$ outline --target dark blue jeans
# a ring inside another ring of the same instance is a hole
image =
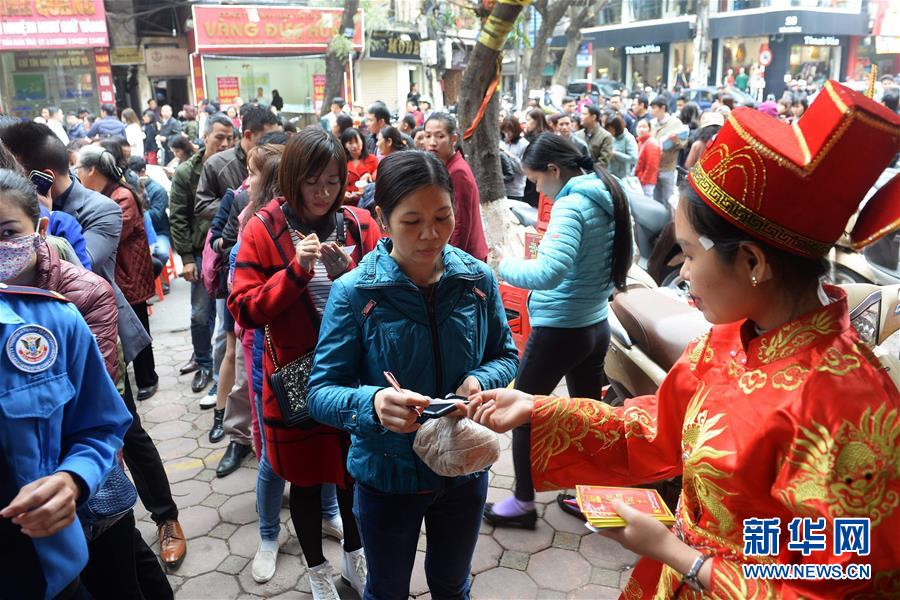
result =
[[[215,325],[216,311],[215,299],[210,297],[201,281],[191,282],[191,335],[193,350],[193,358],[200,367],[206,369],[212,369],[213,365],[212,348],[212,338]],[[202,271],[202,255],[195,255],[195,262],[198,274]]]
[[[471,563],[478,537],[488,485],[487,472],[478,477],[461,485],[436,492],[416,494],[386,494],[357,482],[354,511],[362,538],[368,569],[364,600],[406,600],[409,596],[409,587],[422,521],[425,521],[427,542],[425,564],[426,577],[433,600],[469,599]]]

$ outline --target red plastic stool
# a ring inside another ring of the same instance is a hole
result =
[[[528,290],[518,288],[505,283],[499,283],[501,298],[512,334],[513,340],[519,350],[520,358],[524,352],[525,345],[530,334],[530,320],[528,315],[527,304]]]

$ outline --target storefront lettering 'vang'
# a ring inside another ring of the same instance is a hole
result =
[[[259,52],[268,49],[294,48],[308,50],[325,50],[333,37],[339,32],[342,10],[305,7],[290,8],[257,6],[208,6],[194,5],[193,10],[194,15],[196,47],[198,52],[225,50],[236,52]],[[362,49],[362,26],[356,26],[352,42],[357,49]]]

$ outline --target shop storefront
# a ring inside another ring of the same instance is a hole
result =
[[[372,32],[368,56],[360,62],[358,104],[368,105],[377,100],[384,102],[389,108],[398,110],[398,114],[405,114],[406,98],[412,83],[418,84],[419,93],[425,93],[425,70],[422,60],[421,41],[418,33],[396,31]]]
[[[682,67],[681,71],[688,79],[693,58],[692,25],[696,17],[688,16],[582,29],[584,41],[593,44],[593,77],[625,82],[627,89],[642,89],[647,86],[673,88],[679,80],[678,65]]]
[[[209,98],[226,107],[239,97],[246,102],[256,98],[267,104],[271,101],[273,90],[277,90],[284,101],[283,112],[305,114],[318,112],[324,102],[325,74],[325,53],[331,40],[340,28],[342,9],[270,7],[266,6],[195,6],[193,8],[195,55],[190,62],[196,98]],[[363,46],[363,26],[360,17],[351,39],[353,50],[360,51]],[[345,95],[351,97],[352,88],[349,77],[345,77]]]
[[[872,66],[876,67],[879,74],[897,75],[900,71],[900,3],[887,0],[870,0],[870,15],[874,9],[875,18],[871,36],[861,36],[852,38],[849,45],[848,53],[846,79],[860,81],[866,78]]]
[[[108,48],[109,44],[103,0],[59,0],[51,5],[33,0],[0,3],[0,106],[0,110],[16,117],[29,118],[39,115],[42,107],[59,107],[66,111],[88,110],[97,115],[101,103],[115,103],[115,96]]]
[[[716,54],[715,81],[721,84],[729,77],[729,70],[735,78],[743,67],[748,75],[758,71],[764,75],[765,93],[779,97],[783,92],[787,81],[802,79],[820,86],[828,78],[841,78],[846,71],[847,57],[845,50],[850,44],[851,36],[865,35],[868,26],[866,15],[840,10],[795,9],[783,11],[722,13],[710,17],[710,34],[713,39]]]

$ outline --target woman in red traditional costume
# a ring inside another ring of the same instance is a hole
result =
[[[532,471],[537,489],[571,488],[577,485],[635,485],[683,475],[683,486],[673,531],[621,502],[614,505],[628,525],[604,533],[643,557],[623,593],[624,598],[696,598],[706,593],[715,598],[899,598],[900,589],[900,393],[882,365],[851,328],[845,292],[819,283],[823,260],[872,185],[900,149],[900,116],[836,83],[830,81],[800,121],[790,127],[751,109],[737,108],[690,174],[675,217],[676,234],[687,258],[682,271],[699,308],[714,327],[688,347],[654,396],[634,398],[618,409],[590,400],[531,396],[515,390],[488,390],[470,403],[469,417],[500,432],[531,423]],[[896,177],[865,204],[850,237],[860,248],[900,228],[900,177]],[[822,564],[845,574],[864,563],[872,569],[868,579],[804,580],[751,578],[744,570],[749,565],[807,565]],[[778,531],[768,555],[761,555],[750,530],[762,524],[765,519],[770,531]],[[854,519],[868,521],[869,535],[846,536]]]

